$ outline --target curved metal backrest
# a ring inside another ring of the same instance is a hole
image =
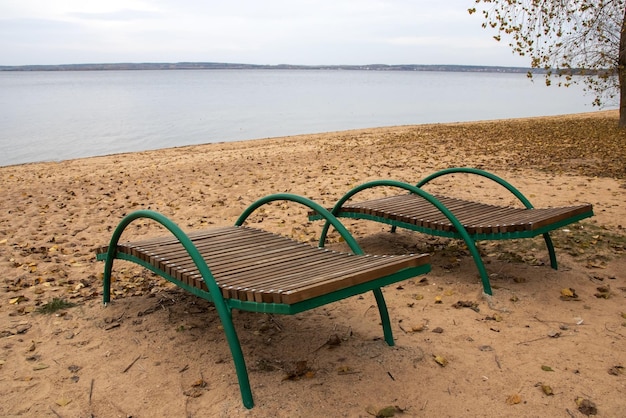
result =
[[[330,212],[325,208],[310,199],[301,196],[285,193],[280,193],[264,197],[251,204],[242,214],[234,224],[239,226],[243,224],[248,217],[259,207],[265,204],[273,201],[282,200],[292,201],[306,206],[321,215],[326,221],[323,229],[320,247],[324,246],[326,232],[331,224],[337,230],[355,255],[363,255],[364,253],[354,238],[340,221]],[[384,339],[390,346],[394,345],[393,335],[386,305],[383,294],[380,288],[375,288],[373,291],[377,304],[383,328]]]
[[[109,245],[105,264],[104,273],[105,278],[110,277],[113,262],[120,237],[129,224],[138,219],[145,218],[153,220],[163,226],[170,231],[183,246],[195,264],[204,279],[210,293],[215,296],[221,293],[208,266],[196,247],[186,234],[172,221],[163,215],[157,212],[148,210],[139,210],[125,216],[116,228],[111,238]],[[105,291],[105,304],[109,301],[110,294]]]
[[[355,254],[360,255],[365,254],[354,238],[340,221],[332,214],[328,210],[317,203],[307,198],[297,195],[285,193],[279,193],[266,196],[252,203],[240,216],[234,225],[241,226],[245,221],[256,209],[265,204],[273,201],[284,200],[296,202],[304,205],[323,216],[326,221],[326,225],[330,224],[337,230],[353,252]]]
[[[526,208],[531,209],[534,207],[527,198],[515,187],[503,179],[491,173],[478,169],[467,167],[453,167],[436,172],[426,177],[417,183],[416,186],[420,188],[432,180],[445,175],[459,173],[465,173],[477,175],[487,178],[503,186],[522,202]]]
[[[170,231],[183,246],[197,267],[212,297],[213,302],[220,318],[227,341],[232,355],[239,383],[243,404],[250,409],[254,404],[245,362],[237,334],[231,319],[231,308],[227,304],[208,266],[196,247],[188,236],[172,221],[160,213],[147,210],[139,210],[124,217],[115,230],[110,241],[105,262],[103,285],[104,289],[103,300],[106,305],[110,300],[110,280],[112,267],[120,237],[128,225],[135,220],[143,218],[151,219],[162,225]]]
[[[434,179],[445,175],[457,173],[465,173],[477,175],[487,178],[503,186],[522,202],[523,205],[528,209],[533,209],[534,207],[528,199],[516,188],[508,182],[492,173],[487,172],[483,170],[467,167],[453,167],[436,172],[426,177],[417,183],[417,187],[421,187]],[[550,235],[547,233],[542,234],[549,254],[551,267],[557,269],[558,265],[554,248]]]
[[[394,187],[403,189],[418,195],[426,200],[438,209],[450,221],[466,244],[473,258],[481,276],[485,293],[491,295],[492,293],[486,270],[474,241],[456,216],[444,205],[435,197],[416,186],[398,181],[394,180],[376,180],[361,185],[354,188],[344,195],[335,205],[331,211],[333,216],[339,213],[342,206],[346,202],[356,194],[366,189],[382,186]],[[320,239],[319,246],[323,248],[330,225],[328,221],[324,225]]]

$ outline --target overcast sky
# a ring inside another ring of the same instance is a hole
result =
[[[493,41],[494,32],[481,28],[481,14],[468,15],[467,9],[475,5],[474,0],[0,0],[0,65],[142,62],[175,62],[190,61],[262,64],[443,64],[529,66],[528,61],[514,55],[506,44]]]

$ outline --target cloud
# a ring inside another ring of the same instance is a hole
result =
[[[305,64],[430,63],[479,64],[476,59],[485,59],[481,64],[502,65],[519,65],[512,55],[491,39],[491,34],[480,27],[480,19],[467,13],[467,0],[422,0],[418,2],[410,0],[181,0],[89,0],[21,0],[12,2],[0,2],[0,65],[73,63],[78,62],[163,61],[220,61],[274,64],[282,63]]]

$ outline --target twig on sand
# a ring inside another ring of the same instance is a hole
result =
[[[556,333],[553,335],[547,335],[533,339],[519,342],[518,341],[517,345],[520,345],[538,341],[541,340],[551,338],[563,338],[569,336],[567,335],[561,335],[560,333]]]
[[[550,338],[547,336],[543,336],[541,337],[535,338],[535,339],[518,342],[517,345],[527,344],[528,343],[538,341],[543,339]]]
[[[141,355],[139,355],[124,369],[122,373],[126,373],[141,357]]]

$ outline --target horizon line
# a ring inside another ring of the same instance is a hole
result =
[[[312,65],[292,64],[257,64],[201,61],[181,61],[179,62],[133,62],[99,63],[48,64],[0,65],[0,71],[38,71],[105,70],[146,70],[153,69],[170,70],[193,69],[293,69],[316,70],[316,69],[398,71],[456,70],[473,71],[540,72],[546,71],[542,69],[528,67],[493,65],[440,64],[316,64]]]

